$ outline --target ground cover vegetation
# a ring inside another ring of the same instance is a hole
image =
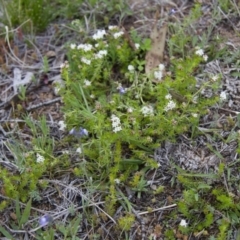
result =
[[[151,32],[145,32],[132,27],[135,15],[144,13],[134,10],[134,4],[130,1],[72,1],[58,0],[50,2],[42,0],[34,1],[13,0],[9,2],[1,1],[2,10],[3,35],[8,43],[14,42],[14,34],[30,35],[32,39],[46,30],[48,26],[62,19],[68,32],[75,32],[73,36],[62,43],[66,55],[58,68],[62,79],[54,84],[55,95],[61,98],[61,118],[54,122],[48,120],[48,114],[35,118],[33,112],[27,111],[24,105],[29,93],[26,86],[20,85],[18,94],[19,102],[16,106],[12,105],[12,119],[21,119],[11,132],[9,123],[2,123],[1,129],[4,134],[0,170],[1,195],[0,210],[3,214],[0,229],[0,236],[9,239],[22,239],[27,236],[31,239],[213,239],[237,239],[240,213],[239,192],[239,130],[240,121],[238,109],[225,110],[235,115],[224,115],[225,121],[221,123],[219,109],[225,109],[228,98],[223,71],[206,71],[206,66],[215,61],[231,65],[231,76],[239,79],[239,50],[233,53],[222,37],[214,32],[218,24],[230,16],[239,19],[239,7],[235,1],[213,1],[207,4],[196,1],[192,3],[185,3],[188,7],[184,17],[180,18],[185,5],[179,1],[180,6],[169,1],[169,7],[156,5],[159,10],[149,8],[144,10],[145,14],[152,14]],[[218,159],[212,164],[205,164],[202,169],[193,160],[183,164],[177,160],[174,151],[162,158],[158,154],[164,145],[183,145],[182,136],[187,139],[190,147],[195,148],[199,139],[204,139],[206,148],[212,159]],[[211,12],[210,16],[211,22],[201,34],[192,34],[204,15],[206,6],[210,6]],[[234,156],[226,157],[220,147],[216,147],[220,141],[221,146],[234,143]],[[47,75],[51,67],[47,58],[43,58],[43,74]],[[159,17],[160,10],[167,12]],[[38,43],[33,41],[30,47]],[[219,50],[221,44],[225,45]],[[37,80],[33,77],[32,82]],[[164,31],[168,32],[166,37]]]

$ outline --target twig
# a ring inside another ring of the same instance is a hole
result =
[[[54,99],[53,99],[45,102],[34,105],[26,108],[27,111],[30,111],[37,108],[44,106],[49,105],[56,102],[61,101],[61,97],[59,97]]]
[[[142,215],[147,214],[154,212],[161,211],[176,207],[177,205],[178,204],[174,204],[164,207],[159,208],[151,210],[152,211],[147,211],[139,213],[138,214],[138,215]]]

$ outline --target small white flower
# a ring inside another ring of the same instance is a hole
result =
[[[151,106],[145,106],[143,107],[142,107],[141,111],[144,116],[144,117],[149,116],[153,116],[154,110],[153,112],[153,107]]]
[[[165,67],[164,64],[159,64],[159,70],[162,71],[166,68]]]
[[[101,39],[105,36],[103,35],[106,35],[106,31],[104,30],[98,30],[97,33],[96,32],[93,36],[94,41],[95,40]]]
[[[158,80],[160,81],[162,79],[163,75],[162,71],[155,71],[154,73],[154,77]]]
[[[132,72],[134,71],[134,66],[130,65],[129,64],[128,69],[131,73]]]
[[[214,75],[214,77],[213,75],[211,79],[213,80],[211,81],[215,81],[213,82],[217,81],[219,77],[217,76],[219,75]]]
[[[66,125],[64,121],[59,121],[58,124],[59,125],[59,129],[60,131],[64,131],[66,127]]]
[[[183,227],[187,227],[187,223],[185,219],[182,219],[179,225]]]
[[[198,114],[196,113],[192,113],[192,116],[195,118],[199,117],[198,116]]]
[[[37,158],[36,160],[38,164],[39,163],[45,162],[43,161],[45,160],[43,156],[38,153],[36,154]]]
[[[113,114],[111,117],[112,124],[113,132],[115,132],[115,133],[122,130],[120,120],[117,116]]]
[[[96,97],[94,96],[96,95],[92,94],[91,93],[90,98],[94,99]]]
[[[99,47],[99,43],[97,43],[94,45],[96,49],[97,48]]]
[[[113,34],[113,37],[116,39],[123,35],[125,33],[122,31],[118,32],[117,32]]]
[[[208,57],[205,53],[203,56],[204,61],[207,61],[208,59]]]
[[[195,54],[199,56],[203,56],[204,54],[204,52],[202,48],[201,50],[198,46],[196,49],[197,49],[195,52]]]
[[[117,126],[119,127],[116,127],[113,129],[113,133],[114,131],[115,133],[121,131],[122,130],[121,126]]]
[[[80,148],[79,146],[76,150],[77,153],[81,154],[82,152],[81,146]]]
[[[139,49],[140,45],[139,43],[135,43],[135,48],[138,49]]]
[[[116,184],[120,184],[120,179],[114,179],[114,181]]]
[[[112,127],[115,128],[119,126],[119,123],[117,122],[112,122]]]
[[[91,82],[89,80],[85,79],[84,82],[85,86],[90,86],[91,84]]]
[[[132,113],[133,111],[133,110],[130,106],[127,110],[128,113]]]
[[[70,47],[71,49],[75,49],[76,48],[76,44],[71,44]]]
[[[225,101],[227,98],[226,92],[222,91],[220,94],[220,99],[221,101]]]
[[[95,54],[95,57],[96,59],[100,59],[107,55],[107,50],[100,50],[99,52]]]
[[[117,116],[113,114],[111,117],[111,121],[114,123],[120,124],[120,120]]]
[[[165,99],[169,100],[172,99],[172,95],[171,94],[167,94],[165,97]]]
[[[108,29],[111,30],[118,29],[118,26],[109,26]]]
[[[168,111],[174,109],[176,107],[176,103],[174,101],[170,100],[167,105],[164,109],[166,111]]]
[[[84,57],[82,57],[81,60],[82,62],[88,65],[92,64],[91,63],[91,60],[89,60]]]
[[[77,49],[81,49],[85,51],[86,52],[92,50],[93,46],[90,44],[79,44],[77,48]]]

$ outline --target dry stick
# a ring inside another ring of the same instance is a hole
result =
[[[155,209],[154,209],[150,211],[146,211],[144,212],[138,213],[138,215],[142,215],[151,213],[159,211],[161,211],[176,207],[177,205],[178,204],[174,204],[167,206]]]
[[[27,111],[30,111],[37,108],[51,104],[56,102],[61,101],[61,99],[63,98],[59,97],[57,98],[56,98],[52,100],[47,101],[42,103],[37,104],[26,108]]]

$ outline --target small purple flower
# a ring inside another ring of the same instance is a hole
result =
[[[80,138],[86,136],[88,136],[88,131],[85,129],[81,127],[80,126],[79,130],[74,129],[76,128],[71,129],[69,133],[70,135],[74,135],[76,137]]]
[[[172,15],[176,13],[177,11],[175,9],[171,9],[169,13],[169,15]]]
[[[52,216],[51,216],[47,214],[43,216],[39,219],[39,224],[42,228],[43,227],[53,222],[53,220]]]
[[[119,86],[119,92],[121,95],[126,93],[126,89],[121,86],[120,88]]]

